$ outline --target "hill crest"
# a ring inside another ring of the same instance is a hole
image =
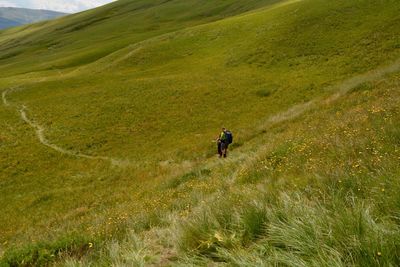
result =
[[[67,15],[66,13],[48,10],[38,9],[19,8],[13,7],[0,7],[0,22],[0,29],[3,29],[11,27],[37,22],[56,18]]]

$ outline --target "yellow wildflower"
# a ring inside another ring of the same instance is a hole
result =
[[[223,241],[223,237],[221,235],[221,233],[220,235],[217,231],[214,236],[219,242],[222,242]]]

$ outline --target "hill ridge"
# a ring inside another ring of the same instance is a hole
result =
[[[142,47],[147,44],[151,44],[152,42],[157,41],[168,40],[168,37],[173,37],[182,33],[201,28],[214,25],[218,25],[220,23],[225,23],[234,20],[251,16],[259,12],[264,11],[270,11],[293,4],[298,3],[305,0],[284,0],[265,6],[256,8],[242,13],[212,21],[176,30],[151,37],[147,39],[142,40],[136,43],[126,45],[126,46],[119,49],[96,60],[85,65],[80,66],[72,72],[78,72],[82,69],[89,68],[91,64],[95,65],[103,61],[107,61],[108,65],[104,66],[104,67],[101,71],[109,69],[113,67],[119,63],[127,59],[140,49]],[[119,59],[113,60],[110,65],[109,59],[111,59],[115,56],[124,52],[126,50],[131,50],[123,55],[121,55]]]
[[[13,7],[0,7],[0,19],[4,19],[12,23],[12,25],[9,23],[2,23],[0,20],[0,31],[11,27],[19,26],[27,24],[32,23],[53,19],[63,16],[67,15],[67,13],[64,13],[50,10],[40,9],[19,8]]]

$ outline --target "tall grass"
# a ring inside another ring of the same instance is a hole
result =
[[[20,85],[20,89],[6,95],[8,105],[0,105],[0,210],[0,251],[3,265],[144,265],[174,265],[189,266],[218,264],[245,266],[293,265],[298,266],[399,265],[399,166],[399,75],[372,75],[367,83],[356,86],[360,81],[359,74],[386,64],[399,56],[398,19],[400,5],[395,1],[289,1],[211,23],[224,14],[238,14],[271,1],[224,1],[234,9],[227,13],[204,1],[155,1],[148,10],[144,5],[138,9],[147,20],[137,29],[131,25],[132,12],[145,1],[120,1],[110,6],[28,29],[0,34],[1,89]],[[32,128],[21,120],[17,109],[23,105],[27,106],[31,120],[42,126],[46,139],[61,148],[95,157],[83,158],[62,154],[43,146]],[[222,124],[234,130],[236,143],[227,159],[216,160],[213,140]],[[57,51],[49,52],[46,46],[50,38],[60,42]],[[111,165],[100,157],[116,158],[131,164]],[[203,7],[201,19],[190,3],[195,3]],[[166,21],[152,13],[166,9]],[[129,25],[127,32],[116,32],[115,26]],[[79,234],[67,242],[61,241],[70,232]],[[109,38],[93,47],[86,44]],[[356,76],[339,88],[340,81]]]

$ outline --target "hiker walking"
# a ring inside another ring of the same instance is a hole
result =
[[[222,130],[218,137],[217,142],[218,149],[218,153],[220,158],[223,156],[225,159],[227,156],[227,151],[230,143],[231,145],[233,138],[232,133],[224,128],[222,128]]]

